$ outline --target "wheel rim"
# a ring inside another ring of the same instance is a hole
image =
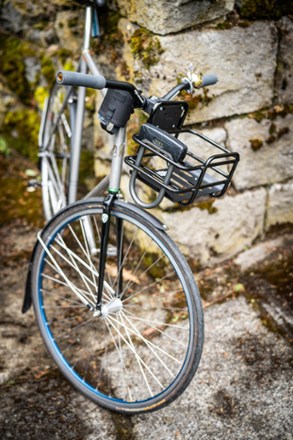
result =
[[[104,316],[99,318],[91,308],[95,305],[93,293],[97,287],[98,254],[92,257],[89,247],[89,242],[86,237],[84,223],[85,216],[72,219],[66,228],[60,228],[47,244],[42,243],[44,250],[40,264],[40,275],[38,281],[38,308],[40,312],[39,319],[42,332],[51,353],[67,377],[80,389],[94,399],[99,398],[128,406],[142,405],[148,402],[162,400],[165,394],[177,386],[190,362],[196,341],[194,317],[190,311],[192,306],[190,297],[185,298],[184,291],[188,289],[184,279],[184,274],[179,268],[175,257],[164,243],[156,244],[154,232],[145,230],[135,233],[136,221],[128,222],[128,217],[116,211],[115,217],[123,220],[124,230],[123,285],[121,292],[121,305],[113,311],[111,303],[115,300],[114,295],[117,290],[119,274],[113,250],[117,244],[111,236],[106,275],[106,287],[104,293]],[[95,240],[99,242],[100,232],[100,213],[96,216],[90,216]],[[167,253],[169,260],[164,257],[163,253]]]

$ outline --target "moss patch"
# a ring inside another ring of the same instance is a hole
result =
[[[200,209],[201,210],[207,210],[209,214],[215,214],[218,210],[217,208],[213,206],[213,205],[215,201],[214,199],[210,199],[206,200],[199,202],[196,203],[196,207]]]
[[[240,16],[244,18],[253,19],[280,19],[284,15],[288,15],[293,13],[293,4],[291,0],[241,0],[237,9]]]
[[[39,109],[43,109],[43,106],[45,101],[49,94],[48,88],[47,87],[39,86],[35,88],[34,95],[34,100]]]
[[[32,47],[26,42],[14,36],[8,36],[4,34],[0,34],[0,61],[2,73],[3,73],[5,82],[9,88],[11,90],[25,103],[29,103],[33,95],[30,83],[26,77],[26,68],[24,60],[27,57],[35,56],[35,53]]]
[[[39,130],[40,118],[38,112],[33,109],[27,108],[19,108],[13,111],[7,112],[4,120],[4,124],[2,132],[2,136],[10,147],[16,150],[36,163],[37,159],[38,131]]]
[[[293,114],[293,104],[286,104],[282,105],[277,104],[273,108],[260,110],[255,112],[249,113],[248,116],[250,119],[254,119],[258,122],[260,122],[265,119],[269,119],[273,122],[278,116],[282,117],[286,117],[289,114]],[[274,128],[271,124],[269,131],[270,129],[270,134],[274,134]],[[247,116],[242,116],[245,117]]]
[[[253,151],[258,151],[263,145],[263,140],[255,138],[249,140],[251,147]]]
[[[213,97],[209,95],[209,90],[208,88],[204,88],[203,90],[202,88],[202,94],[198,95],[191,94],[184,90],[180,92],[179,96],[182,96],[184,100],[188,103],[189,109],[190,111],[194,110],[198,108],[202,108],[206,106],[212,101]],[[178,83],[182,82],[181,81],[179,77],[178,79]],[[190,114],[190,113],[187,114],[187,120]]]
[[[56,69],[55,65],[51,59],[51,58],[48,57],[44,55],[41,60],[41,72],[44,77],[49,84],[53,83],[54,80],[55,82]]]
[[[130,38],[129,42],[131,53],[142,62],[147,69],[148,69],[159,61],[159,57],[164,51],[158,38],[153,35],[150,31],[144,28],[140,28],[135,31]]]

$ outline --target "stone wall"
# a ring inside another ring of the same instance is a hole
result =
[[[216,73],[219,79],[218,84],[187,98],[191,108],[186,123],[240,154],[241,160],[230,189],[223,198],[199,203],[183,210],[166,203],[156,212],[168,226],[171,234],[190,258],[205,265],[229,258],[249,246],[278,225],[293,224],[293,42],[292,1],[268,2],[264,0],[170,0],[141,0],[135,1],[117,0],[110,3],[110,9],[101,11],[102,39],[100,43],[94,42],[93,48],[105,74],[134,82],[150,95],[162,95],[184,76],[191,61],[199,71]],[[63,65],[68,68],[75,63],[82,35],[81,8],[68,1],[54,0],[42,5],[36,1],[6,0],[2,6],[3,31],[0,56],[6,57],[2,64],[0,118],[2,125],[0,148],[5,149],[5,143],[21,144],[23,131],[28,133],[31,151],[35,151],[36,133],[37,107],[41,106],[48,84],[57,68]],[[87,120],[89,132],[85,139],[95,138],[96,148],[99,143],[97,128],[90,123],[94,108],[93,99],[89,94]],[[96,163],[97,174],[103,174],[109,153],[108,149],[98,150],[105,160]],[[135,132],[142,117],[135,113],[130,124],[131,133]]]
[[[293,222],[293,156],[292,133],[293,129],[292,84],[293,23],[289,4],[283,3],[282,10],[268,6],[267,2],[231,1],[203,2],[163,1],[151,2],[144,0],[133,2],[118,0],[119,10],[125,17],[120,20],[119,27],[124,39],[123,58],[126,65],[129,79],[141,84],[150,94],[160,96],[183,76],[190,62],[202,72],[215,72],[219,79],[218,84],[205,90],[190,99],[190,113],[187,123],[213,139],[240,153],[241,159],[233,180],[233,184],[227,195],[221,199],[195,205],[186,209],[171,209],[169,203],[157,213],[168,226],[171,234],[188,256],[204,265],[231,257],[267,233],[273,226]],[[160,53],[154,64],[147,57],[147,45],[143,40],[139,46],[138,38],[156,41]],[[148,29],[153,34],[141,33],[142,27]],[[191,139],[184,138],[192,150]],[[115,71],[120,77],[121,71],[119,65]]]

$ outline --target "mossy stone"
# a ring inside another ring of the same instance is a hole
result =
[[[32,97],[32,91],[31,86],[26,76],[26,68],[24,60],[27,57],[31,57],[35,55],[35,53],[31,46],[26,42],[14,36],[9,36],[2,34],[0,37],[0,59],[1,69],[7,85],[20,99],[23,103],[28,103]]]
[[[29,158],[36,164],[37,158],[38,133],[40,122],[40,116],[36,110],[28,108],[19,108],[15,110],[8,112],[5,117],[2,132],[2,136],[10,147],[18,151],[24,156]]]
[[[129,45],[130,43],[130,49],[133,55],[140,60],[141,60],[145,67],[149,69],[152,65],[156,64],[159,60],[159,55],[163,53],[164,51],[158,38],[154,36],[151,32],[144,28],[140,28],[135,31],[130,38]]]
[[[263,140],[259,139],[250,139],[249,141],[252,149],[254,150],[252,151],[258,151],[263,145]]]
[[[48,83],[49,84],[53,83],[55,80],[56,71],[56,67],[52,60],[48,57],[46,55],[42,55],[44,56],[41,59],[41,72],[44,77]]]

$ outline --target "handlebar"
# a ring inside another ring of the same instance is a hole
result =
[[[106,80],[103,76],[93,75],[86,74],[82,73],[67,71],[62,70],[57,73],[56,80],[58,84],[74,86],[81,86],[100,90],[106,87]]]
[[[201,88],[216,84],[218,81],[218,79],[216,75],[211,73],[212,74],[207,74],[203,75],[202,82],[199,88]]]
[[[101,91],[103,88],[114,89],[118,89],[128,91],[133,98],[135,107],[141,108],[145,105],[146,100],[136,88],[133,84],[127,82],[112,80],[108,80],[101,75],[93,75],[76,72],[62,70],[57,73],[56,80],[58,84],[74,86],[78,86],[96,89]]]
[[[150,100],[142,96],[141,92],[137,90],[133,84],[127,82],[112,80],[108,80],[101,75],[93,75],[76,72],[62,70],[57,73],[56,80],[58,84],[73,86],[79,86],[101,90],[105,88],[123,90],[128,91],[134,100],[134,106],[137,108],[142,108],[148,111]],[[188,78],[184,78],[181,83],[177,85],[166,94],[162,99],[165,100],[170,100],[176,96],[181,90],[191,91],[195,88],[203,88],[215,84],[218,80],[216,74],[207,74],[202,77],[200,84],[194,85]]]

